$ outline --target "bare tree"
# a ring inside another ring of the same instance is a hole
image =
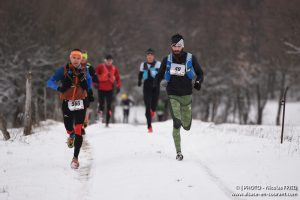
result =
[[[7,130],[7,123],[3,115],[0,113],[0,132],[1,130],[4,137],[4,140],[8,140],[10,139],[10,135],[8,131]]]
[[[26,78],[26,93],[25,108],[24,125],[24,135],[29,135],[31,134],[32,124],[32,104],[31,98],[32,100],[32,76],[31,71],[29,71]]]

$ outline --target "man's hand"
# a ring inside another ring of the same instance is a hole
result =
[[[58,87],[57,90],[58,91],[62,93],[64,93],[67,89],[68,88],[62,87]]]
[[[201,89],[201,85],[200,81],[195,81],[194,86],[195,89],[199,91]]]
[[[94,102],[94,99],[93,92],[94,91],[90,90],[88,92],[88,98],[90,102]]]

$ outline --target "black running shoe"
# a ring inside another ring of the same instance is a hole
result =
[[[176,158],[176,160],[181,161],[183,160],[183,156],[181,152],[178,152]]]

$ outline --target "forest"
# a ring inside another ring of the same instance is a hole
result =
[[[147,1],[137,0],[89,0],[85,1],[75,0],[29,0],[25,1],[15,0],[6,1],[0,0],[0,114],[4,116],[10,127],[19,127],[23,125],[24,105],[26,90],[26,78],[31,71],[32,79],[32,114],[36,123],[47,118],[59,119],[61,115],[59,100],[56,93],[45,88],[47,79],[52,75],[57,68],[67,63],[70,50],[77,48],[88,50],[89,56],[89,62],[95,66],[103,61],[106,54],[113,54],[114,62],[120,69],[122,84],[121,92],[127,92],[137,104],[143,104],[142,91],[137,85],[139,66],[145,59],[145,50],[151,47],[156,50],[156,60],[162,60],[170,51],[170,37],[174,34],[179,33],[183,35],[185,40],[185,50],[196,56],[204,72],[204,81],[200,92],[194,92],[193,99],[193,118],[219,123],[261,124],[265,105],[270,100],[277,100],[279,106],[285,88],[289,86],[288,101],[300,101],[300,36],[300,0],[212,0],[208,1],[202,0],[151,0]],[[250,118],[250,113],[253,109],[255,113],[255,119]],[[281,114],[279,107],[277,116]],[[274,122],[278,117],[274,116]]]

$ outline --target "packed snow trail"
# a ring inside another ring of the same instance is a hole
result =
[[[287,127],[284,144],[279,144],[280,127],[272,126],[243,126],[231,124],[216,125],[212,123],[205,123],[194,120],[191,131],[182,131],[182,148],[184,160],[180,162],[175,160],[175,149],[172,137],[172,122],[153,123],[154,133],[148,135],[146,125],[112,124],[110,128],[106,128],[102,125],[98,124],[91,125],[87,128],[83,146],[79,158],[81,167],[77,170],[72,170],[70,166],[73,150],[66,147],[66,136],[63,124],[51,121],[44,122],[41,127],[34,130],[35,134],[24,137],[21,130],[14,129],[10,131],[13,139],[4,142],[0,136],[0,200],[38,200],[42,199],[79,200],[109,199],[136,200],[161,200],[170,199],[174,200],[197,199],[221,200],[232,199],[254,199],[254,197],[243,197],[235,198],[231,194],[240,192],[236,188],[242,186],[276,186],[293,185],[300,186],[300,175],[299,171],[300,161],[299,143],[300,139],[300,126]],[[280,197],[261,198],[255,197],[255,199],[299,199],[299,194],[297,197],[279,198]]]
[[[172,138],[167,128],[154,131],[151,135],[146,132],[146,126],[138,126],[118,124],[114,124],[109,128],[103,128],[98,125],[94,125],[88,128],[88,133],[87,138],[93,147],[95,155],[93,168],[91,174],[90,190],[94,192],[90,193],[92,199],[121,199],[136,200],[145,199],[170,199],[174,200],[178,199],[198,199],[202,196],[211,199],[230,199],[226,195],[199,165],[195,164],[193,158],[189,157],[189,153],[184,154],[185,158],[181,163],[175,160],[176,155]]]

